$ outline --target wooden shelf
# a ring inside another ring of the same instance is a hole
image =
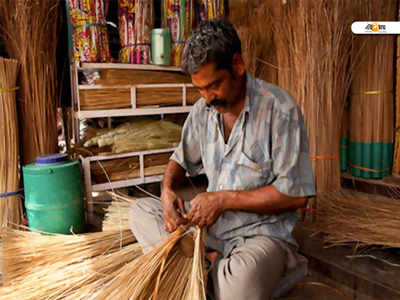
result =
[[[375,179],[368,179],[357,177],[352,176],[350,173],[346,172],[341,174],[342,179],[352,180],[351,181],[367,183],[374,185],[389,187],[394,188],[400,188],[400,178],[394,177],[395,176],[391,176],[383,177],[385,178],[379,180]]]
[[[166,66],[150,65],[134,64],[112,63],[81,63],[77,65],[77,66],[79,70],[89,70],[112,69],[128,69],[133,70],[131,69],[141,70],[160,71],[164,71],[183,72],[181,68],[173,66]]]

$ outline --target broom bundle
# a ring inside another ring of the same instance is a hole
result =
[[[120,153],[130,151],[136,151],[174,147],[176,146],[180,139],[181,131],[181,126],[172,122],[161,120],[156,121],[151,119],[146,118],[146,119],[123,123],[123,124],[113,129],[99,131],[99,134],[91,138],[84,143],[85,147],[97,146],[99,147],[112,146],[112,153]]]
[[[141,249],[138,243],[134,243],[106,253],[101,253],[97,256],[91,256],[67,265],[59,266],[45,265],[40,270],[36,270],[30,273],[24,275],[23,280],[4,287],[0,289],[0,297],[5,300],[24,299],[28,300],[45,299],[89,299],[84,296],[82,291],[88,286],[93,283],[103,279],[106,275],[119,270],[142,254]],[[53,263],[57,262],[53,252],[51,258],[53,259]],[[76,293],[83,296],[81,298],[75,297]],[[53,250],[63,251],[61,247]],[[61,256],[57,259],[62,260],[65,258]]]
[[[109,192],[113,200],[109,206],[105,210],[105,215],[104,220],[102,224],[102,231],[111,231],[123,228],[129,228],[129,214],[130,208],[135,199],[119,193]]]
[[[342,192],[332,192],[328,195],[319,199],[318,208],[316,211],[316,221],[312,225],[313,231],[319,233],[325,233],[325,240],[333,245],[344,245],[355,241],[359,245],[365,246],[378,245],[388,247],[400,248],[400,205],[397,199],[351,191],[344,191]]]
[[[58,258],[63,261],[59,266],[54,256],[56,248],[52,247],[53,253],[48,259],[52,258],[53,264],[45,264],[23,275],[23,280],[15,280],[5,287],[0,289],[0,298],[5,299],[102,299],[170,299],[205,300],[205,291],[203,239],[201,230],[197,229],[194,234],[184,233],[184,229],[180,228],[167,239],[149,253],[140,256],[141,250],[137,243],[129,245],[93,256],[81,256],[82,260],[75,260],[65,264],[64,257]],[[184,236],[194,241],[194,257],[188,257],[182,252],[179,243]],[[80,249],[79,243],[74,246]],[[63,250],[62,246],[56,250]],[[8,253],[8,249],[4,253]]]
[[[396,100],[395,109],[395,116],[396,114],[395,121],[395,144],[394,149],[393,166],[392,175],[396,177],[400,177],[400,129],[399,131],[400,125],[400,37],[398,34],[397,39],[397,47],[396,70],[396,91],[395,102]],[[398,16],[398,20],[400,20],[400,8],[399,6]]]
[[[276,45],[279,70],[278,75],[279,85],[291,92],[303,111],[309,138],[310,150],[317,189],[321,192],[340,188],[339,144],[342,113],[350,85],[350,74],[348,70],[350,55],[351,37],[349,12],[353,6],[347,1],[326,1],[298,0],[288,2],[279,13],[284,22],[273,22],[274,37]]]
[[[33,162],[37,156],[55,152],[57,148],[56,108],[59,99],[57,81],[57,63],[56,56],[59,16],[59,7],[60,1],[54,0],[33,1],[29,0],[0,0],[0,29],[3,35],[7,52],[10,56],[19,60],[21,64],[19,103],[18,111],[21,136],[21,160],[23,164]]]
[[[394,95],[393,91],[394,73],[394,65],[393,61],[395,45],[395,36],[387,35],[374,36],[368,35],[354,37],[353,49],[362,54],[361,61],[355,70],[351,91],[350,108],[350,130],[349,159],[349,170],[352,175],[358,177],[378,179],[389,175],[392,162],[393,149],[394,107]],[[370,20],[381,19],[387,21],[395,20],[396,1],[388,1],[383,4],[381,2],[360,0],[359,3],[361,19]]]
[[[0,194],[4,194],[0,198],[0,226],[5,227],[11,224],[21,224],[23,213],[21,200],[17,195],[5,196],[8,193],[16,193],[20,185],[19,170],[19,142],[16,94],[16,87],[19,63],[15,60],[0,58],[0,119],[2,123],[0,127],[0,182]]]
[[[273,40],[273,31],[269,28],[266,30],[265,24],[273,24],[271,9],[273,9],[269,2],[263,2],[258,5],[254,2],[242,0],[230,3],[229,15],[229,19],[235,27],[242,43],[242,55],[247,69],[251,74],[268,82],[277,83],[277,72],[275,55],[275,51]]]
[[[60,269],[83,261],[86,259],[112,252],[123,246],[133,243],[136,240],[129,229],[119,230],[111,230],[106,232],[92,233],[76,235],[46,235],[33,232],[11,229],[7,229],[2,234],[3,246],[3,280],[6,285],[13,285],[25,281],[27,276],[30,275],[38,277],[45,276],[53,270]]]
[[[98,300],[105,299],[154,299],[169,299],[206,300],[205,293],[204,268],[203,261],[204,257],[202,241],[202,231],[198,228],[193,237],[195,245],[194,250],[194,255],[192,258],[185,256],[179,246],[179,242],[185,233],[181,226],[178,230],[171,234],[169,238],[154,249],[133,261],[114,273],[107,276],[93,284],[87,286],[77,292],[71,299],[94,299]]]

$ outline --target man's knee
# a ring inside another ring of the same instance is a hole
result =
[[[282,277],[284,270],[284,261],[285,257],[282,249],[273,242],[260,240],[255,239],[251,242],[233,251],[231,257],[219,261],[212,272],[212,276],[215,296],[217,300],[232,299],[255,299],[268,299],[273,293]]]

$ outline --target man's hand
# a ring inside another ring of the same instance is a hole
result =
[[[191,202],[191,208],[188,217],[192,224],[200,226],[210,226],[214,223],[224,210],[222,192],[205,192],[197,195]]]
[[[163,217],[165,229],[167,232],[171,232],[175,231],[178,226],[187,222],[185,215],[185,211],[183,201],[172,189],[164,188],[161,197],[162,206],[163,210]]]

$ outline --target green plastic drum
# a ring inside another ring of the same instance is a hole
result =
[[[66,160],[66,155],[51,155],[37,158],[36,162],[23,167],[25,198],[25,203],[29,227],[45,232],[67,234],[83,232],[85,228],[84,205],[83,196],[82,179],[80,167],[78,161],[70,161]]]

